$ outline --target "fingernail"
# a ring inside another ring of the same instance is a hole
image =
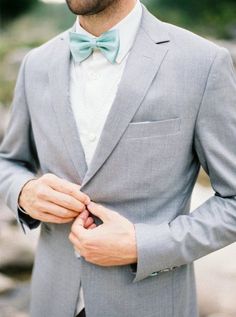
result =
[[[79,218],[84,219],[86,219],[88,215],[88,211],[86,210],[84,210],[81,214],[80,212]]]
[[[91,200],[88,198],[86,198],[85,203],[86,205],[90,204]]]
[[[90,208],[94,207],[94,203],[92,201],[86,206],[89,208]]]

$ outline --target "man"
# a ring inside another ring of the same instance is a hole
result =
[[[68,7],[79,17],[72,29],[30,52],[23,61],[16,87],[11,121],[0,151],[0,190],[21,224],[34,228],[41,223],[41,232],[35,261],[32,284],[31,317],[72,317],[76,316],[99,317],[197,317],[193,261],[207,254],[236,241],[236,82],[231,59],[227,51],[187,31],[158,20],[137,0],[67,0]],[[201,164],[209,176],[216,194],[189,215],[191,195]]]

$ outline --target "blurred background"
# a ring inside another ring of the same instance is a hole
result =
[[[41,44],[72,25],[75,18],[68,10],[63,0],[0,0],[0,143],[9,118],[9,109],[11,102],[17,73],[22,59],[29,50]],[[37,244],[38,230],[31,231],[24,235],[18,226],[12,214],[0,199],[0,317],[27,317],[28,313],[30,280],[35,249]],[[160,19],[184,27],[225,47],[229,50],[236,66],[236,0],[147,0],[143,3]],[[226,248],[205,257],[197,261],[195,266],[196,270],[200,317],[236,317],[236,243]],[[195,209],[213,194],[207,175],[201,170],[193,195],[191,210]]]

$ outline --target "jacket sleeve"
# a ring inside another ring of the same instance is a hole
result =
[[[168,271],[176,267],[190,263],[197,259],[226,246],[236,241],[236,79],[231,58],[227,50],[223,48],[219,48],[210,70],[205,90],[196,120],[194,142],[194,149],[201,165],[210,177],[211,185],[215,192],[214,196],[210,198],[189,215],[180,215],[169,223],[163,223],[157,226],[139,223],[135,225],[136,232],[138,256],[136,275],[133,282],[139,281],[158,272]]]
[[[27,225],[30,229],[34,228],[40,224],[40,222],[21,212],[18,207],[18,198],[22,188],[26,182],[36,177],[38,165],[37,154],[36,154],[30,120],[25,91],[25,69],[29,53],[24,59],[21,65],[15,89],[13,101],[11,109],[11,116],[9,124],[2,143],[0,147],[0,194],[3,198],[8,206],[13,210],[16,216],[17,220],[21,225],[25,232],[23,224]]]

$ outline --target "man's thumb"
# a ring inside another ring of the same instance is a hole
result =
[[[89,202],[91,203],[87,205],[87,209],[95,216],[102,220],[104,222],[106,222],[111,218],[109,217],[112,211],[106,208],[99,204],[93,203],[95,202]]]
[[[86,210],[82,212],[78,215],[73,223],[72,228],[75,228],[79,226],[84,227],[85,225],[85,223],[89,215],[88,211]]]

